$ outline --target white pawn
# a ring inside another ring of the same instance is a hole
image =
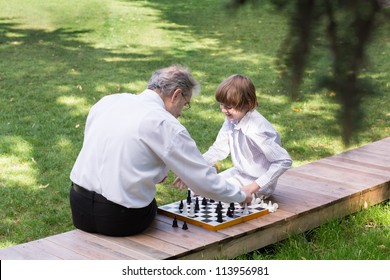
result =
[[[191,216],[191,217],[195,216],[195,205],[192,203],[190,206],[190,211],[189,216]]]
[[[183,208],[183,214],[185,215],[189,214],[188,213],[187,203],[184,203]]]
[[[248,213],[249,213],[247,204],[245,204],[244,207],[243,211],[243,215],[248,215]]]

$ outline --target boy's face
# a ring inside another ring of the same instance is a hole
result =
[[[224,113],[226,118],[230,121],[238,121],[238,122],[244,117],[247,112],[247,110],[239,110],[235,109],[231,106],[220,103],[220,109],[222,113]]]

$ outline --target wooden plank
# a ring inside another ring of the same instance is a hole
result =
[[[23,245],[15,245],[13,246],[1,249],[0,252],[0,260],[22,260],[31,259],[31,254],[28,254],[27,250],[26,252],[25,252],[15,249]]]
[[[50,241],[50,240],[46,238],[39,240],[33,241],[29,243],[39,250],[41,250],[46,253],[54,256],[59,259],[74,260],[84,260],[88,259],[84,256],[74,251],[68,249]]]
[[[368,153],[362,153],[358,151],[354,150],[350,150],[339,155],[345,158],[361,162],[365,162],[374,165],[385,167],[389,167],[389,159],[385,157],[375,157]]]
[[[347,158],[339,156],[332,156],[334,157],[330,157],[322,159],[321,162],[325,162],[326,163],[357,170],[366,172],[377,175],[390,177],[390,167],[386,167],[375,165],[365,162],[353,160],[351,160]]]
[[[54,255],[43,251],[39,248],[36,246],[36,242],[29,242],[23,244],[17,245],[13,247],[12,248],[11,255],[15,256],[16,252],[20,254],[20,257],[16,258],[17,259],[29,260],[30,259],[51,260],[56,260],[60,259],[59,257],[55,256]],[[6,252],[5,250],[5,254],[7,254]]]
[[[172,242],[179,245],[191,250],[197,247],[205,246],[211,243],[216,242],[227,237],[226,235],[220,233],[207,230],[197,226],[189,226],[189,230],[185,231],[180,228],[172,229],[172,219],[168,217],[161,215],[157,215],[156,222],[157,223],[155,227],[158,231],[154,231],[149,234],[157,234],[161,239],[167,242]],[[196,238],[193,237],[196,236]]]
[[[101,259],[109,259],[113,260],[120,259],[134,259],[131,255],[124,253],[122,251],[116,251],[111,249],[111,244],[106,244],[108,243],[103,241],[105,240],[93,234],[86,233],[80,230],[76,230],[65,233],[49,237],[50,241],[69,249],[77,252],[92,260]]]
[[[105,239],[109,240],[116,244],[126,248],[130,248],[132,250],[136,252],[140,255],[139,259],[143,260],[144,259],[164,259],[170,257],[174,253],[179,253],[185,251],[185,249],[178,246],[171,246],[174,248],[170,248],[168,252],[162,251],[166,246],[159,244],[162,240],[155,239],[148,236],[144,234],[141,235],[124,237],[116,237],[106,236]]]
[[[336,181],[331,178],[322,178],[312,174],[299,172],[298,170],[292,169],[284,173],[289,176],[284,176],[284,175],[280,178],[278,183],[282,185],[287,185],[291,179],[295,182],[294,187],[297,188],[306,188],[306,182],[309,182],[308,188],[312,188],[312,186],[315,186],[316,191],[322,194],[325,194],[336,198],[348,196],[356,191],[354,187],[344,182],[340,182]]]
[[[297,185],[296,182],[285,185],[282,183],[278,184],[277,189],[278,187],[278,195],[281,196],[292,199],[296,199],[296,202],[299,203],[302,201],[310,207],[314,207],[319,204],[327,203],[330,201],[335,199],[335,196],[328,195],[321,192],[321,190],[317,189],[316,185],[314,185],[305,181],[305,184],[301,184]]]
[[[122,237],[113,237],[96,234],[92,234],[88,233],[78,230],[78,234],[84,236],[82,240],[90,240],[103,246],[109,251],[114,253],[116,256],[119,251],[118,259],[155,259],[155,256],[150,256],[147,252],[143,247],[138,250],[130,246],[129,247],[117,242],[117,241],[122,239]],[[112,259],[116,259],[114,256]]]
[[[230,239],[225,242],[207,248],[200,252],[189,252],[186,255],[176,256],[180,259],[211,259],[217,257],[229,259],[234,257],[275,243],[291,236],[292,234],[299,233],[312,229],[332,219],[345,216],[360,210],[364,208],[364,205],[374,205],[390,198],[390,191],[389,182],[375,187],[370,190],[360,194],[338,200],[337,203],[327,205],[326,207],[321,207],[317,209],[319,211],[311,211],[304,215],[298,215],[286,220],[283,222],[276,223],[269,227],[260,228],[259,230],[246,235],[243,235],[239,238]],[[271,215],[267,215],[262,218],[267,218]]]
[[[363,190],[366,186],[371,187],[383,181],[375,177],[364,175],[366,174],[361,174],[357,171],[352,170],[349,172],[345,172],[345,170],[340,170],[339,168],[335,168],[329,165],[322,163],[314,162],[309,164],[299,167],[294,171],[306,174],[315,174],[315,176],[321,179],[331,179],[329,180],[347,184],[357,191]]]

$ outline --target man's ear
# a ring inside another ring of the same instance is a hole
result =
[[[175,89],[171,97],[171,101],[173,102],[175,98],[176,99],[182,92],[183,91],[179,88]]]

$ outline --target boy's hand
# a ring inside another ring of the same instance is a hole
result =
[[[256,182],[252,182],[252,183],[245,186],[241,188],[244,192],[246,195],[246,199],[240,204],[245,204],[250,205],[252,201],[253,197],[253,194],[259,191],[260,187],[259,186]]]

